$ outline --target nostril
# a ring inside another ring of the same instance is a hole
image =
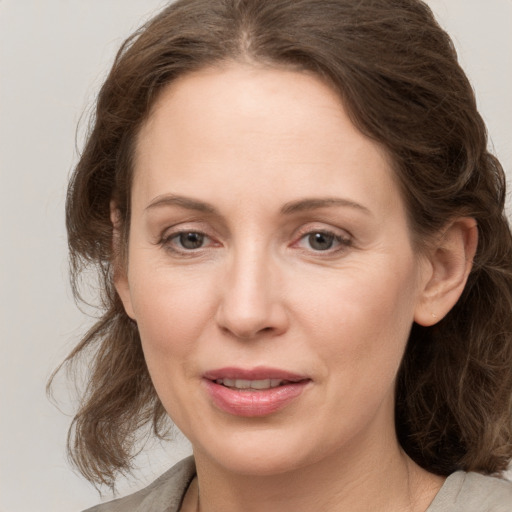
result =
[[[241,294],[240,288],[231,288],[220,301],[215,316],[215,321],[223,333],[242,339],[252,339],[260,336],[269,337],[280,334],[286,330],[288,323],[288,316],[283,305],[279,300],[269,297],[264,293]],[[250,290],[254,292],[254,287]]]
[[[251,339],[256,338],[262,335],[274,333],[275,328],[271,326],[264,327],[259,329],[257,328],[253,329],[237,327],[233,326],[220,326],[221,331],[225,334],[233,336],[240,339]]]

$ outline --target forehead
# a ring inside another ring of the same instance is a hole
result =
[[[176,192],[204,196],[199,199],[222,198],[224,193],[243,195],[248,191],[266,198],[275,196],[278,189],[282,191],[282,201],[293,200],[298,195],[309,196],[313,193],[328,196],[335,190],[384,204],[399,199],[389,157],[381,146],[358,131],[350,120],[337,93],[316,76],[302,72],[232,63],[221,68],[209,68],[182,77],[168,86],[161,94],[139,134],[135,162],[134,191],[148,200],[159,194]]]

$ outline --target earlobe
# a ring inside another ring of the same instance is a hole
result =
[[[462,294],[472,267],[478,241],[478,232],[476,220],[464,217],[451,222],[441,234],[437,242],[428,254],[428,259],[430,271],[428,277],[422,285],[420,296],[415,312],[414,322],[424,326],[431,326],[440,321],[451,309],[456,303]]]
[[[121,214],[114,201],[110,202],[110,217],[113,229],[112,232],[112,260],[114,286],[123,304],[125,310],[127,314],[131,319],[135,320],[135,316],[132,305],[128,278],[126,264],[122,255],[123,253],[121,245],[122,241],[121,233],[122,223]]]

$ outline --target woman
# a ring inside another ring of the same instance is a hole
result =
[[[67,219],[74,283],[87,264],[96,264],[102,278],[104,314],[67,360],[90,353],[91,374],[82,404],[74,420],[70,444],[72,458],[88,480],[113,486],[116,474],[129,471],[137,434],[147,424],[163,437],[171,419],[190,440],[195,453],[141,492],[91,511],[310,511],[512,511],[512,485],[497,477],[512,459],[512,273],[511,233],[504,215],[504,176],[499,162],[487,152],[486,132],[470,86],[457,61],[451,42],[422,2],[413,0],[181,0],[170,5],[124,44],[99,95],[94,125],[69,187]]]

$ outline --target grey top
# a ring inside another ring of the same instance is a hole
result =
[[[195,465],[193,457],[189,457],[182,460],[154,481],[148,486],[139,491],[122,498],[92,507],[83,512],[179,512],[183,498],[188,487],[195,475]]]
[[[505,480],[473,473],[458,471],[449,476],[426,512],[512,512],[512,483]],[[195,466],[193,458],[189,457],[181,461],[147,487],[129,496],[93,507],[83,512],[178,512],[185,493],[191,481],[195,475]]]
[[[429,507],[426,512],[512,512],[512,482],[471,472],[458,471],[449,476]]]

